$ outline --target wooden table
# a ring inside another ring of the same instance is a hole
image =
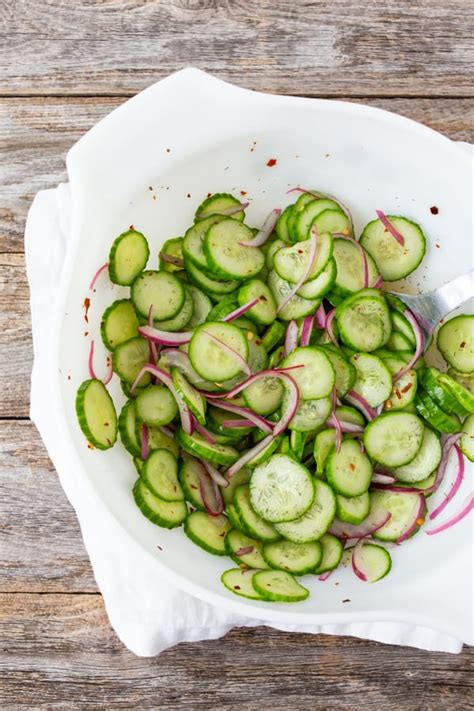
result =
[[[456,656],[394,647],[347,638],[284,634],[264,629],[232,631],[224,640],[181,645],[154,659],[139,659],[124,649],[111,630],[81,540],[79,527],[36,431],[28,419],[29,376],[32,360],[27,282],[24,269],[23,234],[26,213],[36,191],[65,180],[64,157],[67,150],[95,122],[134,93],[180,67],[194,65],[246,87],[279,93],[360,101],[412,117],[455,139],[473,140],[472,63],[473,3],[465,0],[391,0],[390,4],[365,0],[300,1],[266,0],[0,0],[0,335],[1,601],[0,708],[90,708],[260,708],[422,709],[473,709],[473,649]]]

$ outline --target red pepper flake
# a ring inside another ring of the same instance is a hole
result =
[[[460,348],[464,348],[466,346],[466,342],[465,341],[461,342],[460,347]]]
[[[163,547],[157,544],[157,548],[161,551],[163,551]]]
[[[87,296],[84,300],[83,306],[85,310],[84,316],[84,320],[85,320],[87,324],[89,321],[88,317],[88,313],[90,306],[90,300]]]
[[[431,214],[436,215],[439,213],[439,208],[437,206],[433,206],[429,208],[431,209],[430,210]]]
[[[87,331],[84,332],[84,337],[87,337],[89,334],[89,332]]]
[[[418,526],[422,526],[423,525],[425,521],[424,517],[420,517],[416,519],[416,523]]]
[[[191,198],[191,194],[189,193],[187,193],[187,198]]]
[[[267,302],[267,300],[266,296],[262,294],[259,298],[260,301]]]
[[[211,197],[212,195],[212,193],[210,192],[207,193],[207,198]]]
[[[148,186],[149,191],[153,191],[153,187],[152,186]]]
[[[385,408],[389,410],[390,409],[394,406],[393,405],[391,401],[389,400],[388,399],[385,403]]]
[[[89,441],[87,444],[87,447],[91,450],[95,449],[95,448]]]
[[[400,391],[397,387],[395,390],[396,397],[400,400],[402,399],[402,396]]]
[[[355,465],[351,462],[350,464],[349,462],[349,468],[352,470],[350,471],[355,471]]]
[[[256,339],[255,344],[255,345],[260,346],[262,345],[262,341],[260,339]]]
[[[197,490],[199,487],[196,485],[191,484],[190,487],[191,488],[195,490]]]
[[[439,243],[435,243],[435,247],[438,249],[442,248],[441,247]]]
[[[266,167],[274,167],[276,165],[277,161],[276,159],[272,158],[268,160],[266,165],[268,166]]]
[[[243,196],[247,195],[248,194],[247,191],[241,190],[240,191],[240,195]]]
[[[234,588],[235,590],[239,590],[242,588],[238,585],[235,585]]]
[[[408,392],[412,387],[413,385],[413,383],[409,383],[403,388],[402,388],[401,392],[404,393]]]
[[[112,444],[111,440],[107,438],[107,440],[106,440],[109,446],[113,445]]]

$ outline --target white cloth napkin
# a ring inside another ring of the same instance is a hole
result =
[[[112,516],[105,514],[83,488],[71,469],[65,450],[56,436],[55,413],[51,411],[49,397],[48,368],[51,321],[49,317],[51,304],[55,302],[62,268],[68,247],[71,196],[67,183],[57,188],[38,192],[28,214],[25,236],[26,265],[30,289],[34,352],[31,392],[31,418],[37,427],[59,476],[62,486],[78,517],[85,545],[90,558],[97,583],[102,594],[111,624],[121,640],[131,651],[140,656],[152,656],[182,641],[194,641],[221,637],[234,627],[252,627],[268,623],[234,614],[203,602],[179,590],[164,580],[150,558],[116,523]],[[386,643],[411,646],[429,650],[459,653],[463,644],[452,636],[424,627],[398,623],[381,622],[325,625],[273,625],[281,630],[354,636]],[[469,151],[473,147],[464,144]]]

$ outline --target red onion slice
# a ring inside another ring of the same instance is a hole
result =
[[[359,539],[368,537],[381,528],[387,523],[391,516],[390,512],[385,511],[382,509],[376,509],[368,513],[368,517],[360,524],[350,524],[338,520],[334,521],[329,530],[330,533],[343,540],[350,539]]]
[[[203,212],[198,215],[198,220],[204,219],[213,215],[218,214],[226,216],[231,216],[240,212],[246,209],[249,205],[249,201],[220,210],[218,213],[212,212]]]
[[[274,209],[269,214],[265,220],[262,227],[252,240],[239,242],[239,245],[249,247],[260,247],[267,241],[274,229],[276,223],[281,212],[281,209]]]
[[[245,360],[239,353],[229,346],[222,340],[213,334],[206,330],[201,330],[201,333],[205,334],[234,360],[247,375],[251,376],[251,370],[248,364]]]
[[[194,369],[186,352],[176,349],[168,348],[160,352],[167,362],[165,365],[176,366],[193,386],[203,386],[205,382],[201,377]]]
[[[160,426],[158,429],[169,438],[174,438],[174,429],[169,425],[167,426]]]
[[[228,411],[241,416],[267,433],[272,433],[275,426],[263,417],[255,413],[249,408],[236,405],[220,400],[213,400],[213,405],[223,410]]]
[[[318,580],[323,582],[327,580],[331,575],[333,572],[333,570],[330,570],[318,576]]]
[[[310,316],[306,316],[303,321],[301,336],[301,346],[309,346],[315,320],[315,315]]]
[[[89,286],[89,290],[93,291],[95,287],[97,281],[100,276],[108,267],[108,262],[107,262],[101,266],[95,273],[93,276]]]
[[[383,473],[375,471],[372,477],[372,484],[379,484],[386,485],[390,486],[396,482],[396,477]],[[399,487],[393,487],[393,491],[399,491]],[[414,490],[407,487],[406,488],[407,491],[412,491]],[[376,488],[386,488],[384,487],[373,487]],[[402,487],[403,491],[406,489]]]
[[[158,361],[158,357],[160,345],[158,348],[154,341],[150,340],[149,343],[150,362],[154,365],[156,365]],[[148,326],[153,328],[153,304],[151,304],[149,309],[148,318]]]
[[[147,425],[142,425],[140,433],[141,435],[141,459],[145,461],[149,455],[149,431]]]
[[[289,322],[286,330],[284,342],[284,353],[286,357],[297,347],[298,333],[298,327],[295,321],[293,320]]]
[[[412,522],[410,524],[402,534],[395,543],[400,544],[409,538],[424,522],[424,515],[426,504],[425,498],[423,494],[419,492],[418,497],[419,497],[418,506],[414,513]]]
[[[247,546],[239,549],[233,554],[240,558],[241,556],[246,555],[253,552],[254,548],[254,546]]]
[[[338,420],[341,428],[342,433],[355,434],[363,434],[364,430],[362,426],[352,423],[346,422],[342,420]],[[335,415],[333,418],[332,413],[326,421],[327,426],[331,428],[336,428],[335,421]]]
[[[138,329],[139,333],[145,338],[156,343],[168,346],[172,346],[176,347],[187,343],[191,340],[192,332],[168,332],[149,326],[140,326]]]
[[[203,459],[202,463],[206,470],[209,475],[218,486],[227,487],[229,486],[229,481],[209,462]]]
[[[189,409],[177,392],[173,385],[171,376],[165,371],[157,366],[150,364],[148,364],[142,367],[130,389],[132,395],[135,391],[137,386],[144,374],[148,372],[162,382],[168,387],[174,398],[178,407],[183,431],[187,434],[192,434],[193,428],[193,418]]]
[[[249,420],[241,419],[231,419],[223,421],[223,426],[227,428],[244,428],[251,427],[255,424]]]
[[[334,308],[330,311],[329,311],[326,317],[325,327],[326,331],[330,338],[333,344],[337,347],[339,347],[338,342],[334,334],[332,325],[334,318],[336,314],[336,309]]]
[[[313,226],[310,232],[310,245],[308,257],[308,262],[303,274],[284,299],[277,308],[277,313],[279,313],[291,300],[304,283],[311,272],[316,261],[318,249],[318,237],[316,227]]]
[[[332,236],[337,239],[343,239],[354,244],[358,250],[361,256],[362,261],[364,278],[363,281],[363,287],[368,289],[369,285],[369,274],[367,257],[365,251],[358,241],[351,237],[342,233],[333,233]]]
[[[91,340],[88,361],[88,366],[90,377],[93,379],[101,380],[105,386],[112,380],[113,374],[113,370],[111,360],[109,356],[107,357],[108,363],[108,371],[104,379],[101,379],[96,375],[94,367],[94,354],[95,344],[94,340]]]
[[[310,191],[306,189],[300,187],[296,187],[287,191],[287,194],[290,194],[294,192],[298,192],[311,195],[317,200],[325,198],[330,199],[337,203],[343,212],[345,213],[351,225],[353,231],[353,220],[352,215],[350,210],[340,199],[336,197],[331,194],[324,193],[319,193],[314,191]]]
[[[337,395],[335,386],[334,385],[331,395],[331,419],[334,425],[336,432],[336,451],[340,452],[342,444],[342,430],[341,425],[336,415],[336,409]]]
[[[387,216],[384,212],[380,210],[376,210],[377,217],[382,223],[385,228],[385,230],[389,232],[397,241],[401,246],[404,246],[405,240],[403,236],[395,227],[390,221]]]
[[[259,299],[255,298],[246,304],[242,306],[238,307],[238,308],[231,312],[221,319],[224,322],[231,322],[236,319],[244,315],[248,311],[259,303]]]
[[[206,428],[198,422],[198,421],[193,415],[192,419],[193,423],[193,427],[205,440],[211,444],[215,444],[216,442],[215,436]]]
[[[263,451],[268,444],[274,439],[274,435],[269,435],[259,442],[252,448],[246,452],[233,464],[229,468],[226,472],[227,478],[229,479],[244,467],[250,461],[262,451]]]
[[[378,289],[382,286],[383,282],[383,278],[380,276],[379,276],[374,283],[372,288]]]
[[[322,303],[321,304],[317,310],[315,315],[316,323],[317,328],[321,329],[325,329],[326,325],[326,315],[324,307]]]
[[[436,527],[426,531],[426,535],[434,535],[443,531],[447,530],[459,522],[469,514],[474,508],[474,493],[470,492],[464,502],[460,510],[453,516],[442,524]]]
[[[180,268],[184,268],[184,260],[176,256],[160,252],[159,254],[159,258],[163,261],[167,263],[171,264]]]
[[[377,415],[376,410],[372,407],[369,404],[360,394],[352,390],[349,390],[344,397],[347,402],[354,406],[361,411],[365,418],[369,421],[373,420]]]
[[[463,481],[465,472],[464,459],[463,455],[458,445],[454,444],[454,448],[456,452],[458,460],[458,466],[456,478],[451,488],[443,500],[429,515],[430,520],[434,520],[444,509],[457,493]]]
[[[405,367],[393,376],[393,382],[395,382],[409,371],[416,363],[423,353],[423,335],[417,320],[412,312],[408,309],[406,309],[403,314],[410,324],[414,332],[416,341],[416,346],[415,353]]]

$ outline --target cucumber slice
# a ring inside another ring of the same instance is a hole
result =
[[[250,538],[236,529],[230,529],[227,534],[224,541],[227,553],[233,561],[240,565],[243,564],[250,568],[259,569],[266,569],[269,567],[262,554],[262,549],[263,545],[261,541]],[[247,552],[240,552],[252,548]]]
[[[296,232],[296,223],[299,216],[304,209],[306,205],[314,201],[316,196],[308,193],[302,193],[298,198],[292,207],[292,209],[288,217],[287,226],[289,236],[291,242],[298,242],[298,235]]]
[[[331,408],[331,402],[330,398],[318,398],[320,399],[301,400],[298,406],[298,408],[289,425],[288,428],[299,432],[310,432],[322,426],[326,421],[330,414]],[[286,405],[287,391],[285,390],[283,401],[283,409]]]
[[[255,589],[253,585],[253,577],[259,571],[253,570],[241,570],[239,567],[225,571],[220,578],[222,582],[227,589],[235,594],[249,599],[260,600],[264,599]]]
[[[323,398],[329,396],[335,384],[335,372],[332,366],[328,355],[322,348],[309,346],[297,348],[284,359],[282,366],[285,368],[297,366],[302,366],[291,371],[291,376],[297,384],[301,398],[304,400]]]
[[[313,199],[306,203],[301,211],[297,210],[292,232],[294,242],[303,241],[309,238],[310,231],[314,221],[324,210],[340,210],[338,205],[334,200],[328,199]]]
[[[402,246],[385,227],[379,219],[369,222],[363,230],[360,240],[361,245],[366,249],[373,258],[384,281],[394,281],[406,277],[418,267],[424,257],[426,249],[426,241],[425,236],[419,225],[403,217],[390,215],[388,219],[397,230],[405,238]]]
[[[141,370],[149,361],[149,346],[147,341],[143,338],[137,337],[123,343],[116,347],[112,354],[112,366],[115,373],[117,373],[120,379],[131,385],[135,380]],[[150,377],[149,373],[145,373],[138,384],[139,387],[146,387],[150,382]]]
[[[176,459],[167,449],[159,449],[152,452],[143,465],[141,476],[143,481],[154,495],[160,499],[168,502],[179,501],[183,501],[185,497],[182,489],[178,480],[178,469]]]
[[[128,230],[117,237],[113,243],[109,255],[108,269],[110,280],[114,283],[126,286],[131,285],[134,280],[146,266],[149,256],[149,249],[147,241],[143,234],[134,230]]]
[[[250,480],[251,476],[251,471],[247,468],[243,468],[238,472],[231,477],[229,484],[227,487],[222,488],[221,492],[223,496],[224,501],[227,506],[233,502],[234,496],[235,491],[237,487],[243,484],[248,484]]]
[[[279,239],[284,242],[290,242],[290,238],[288,230],[288,219],[290,215],[294,205],[288,205],[282,212],[279,217],[276,223],[275,228],[276,233]]]
[[[170,529],[180,526],[186,519],[188,513],[186,505],[184,501],[167,502],[155,496],[140,477],[136,482],[133,489],[133,495],[136,503],[143,515],[153,523],[161,527]]]
[[[209,297],[200,289],[190,284],[187,288],[193,300],[193,313],[187,327],[191,329],[205,322],[212,308],[212,303]]]
[[[152,306],[153,318],[160,321],[170,319],[176,316],[183,306],[185,299],[185,291],[183,283],[174,275],[168,272],[148,270],[139,274],[131,285],[131,297],[138,314],[146,319]]]
[[[115,408],[111,397],[102,381],[95,379],[83,381],[78,390],[76,397],[76,412],[79,425],[85,437],[92,446],[102,450],[108,449],[115,444],[117,437],[117,418]]]
[[[325,468],[327,459],[330,453],[335,446],[336,440],[336,430],[331,428],[323,430],[316,435],[314,442],[314,457],[316,464],[316,477],[325,479]]]
[[[285,332],[285,328],[279,321],[275,321],[264,333],[261,339],[262,345],[267,351],[272,350],[275,346],[281,342],[284,337]]]
[[[319,565],[314,572],[318,575],[328,572],[337,568],[342,558],[344,548],[342,542],[336,537],[331,534],[326,533],[321,537],[319,541],[322,547],[322,558]]]
[[[413,414],[402,412],[384,413],[370,422],[367,426],[364,433],[364,445],[369,455],[379,463],[388,467],[399,467],[407,464],[414,459],[421,447],[424,431],[424,427],[420,418]]]
[[[283,247],[287,246],[287,242],[280,239],[276,239],[271,242],[268,247],[265,253],[265,265],[267,269],[271,270],[274,266],[274,258],[277,251]]]
[[[178,394],[191,411],[196,418],[202,425],[206,425],[206,410],[207,404],[205,398],[191,385],[180,371],[176,367],[172,367],[171,370],[173,385]]]
[[[252,240],[253,236],[252,231],[245,225],[231,218],[226,218],[210,227],[204,237],[203,249],[209,265],[216,277],[226,279],[246,279],[257,275],[262,269],[265,263],[264,253],[257,247],[243,246],[239,243]]]
[[[203,438],[199,433],[195,432],[191,435],[187,434],[179,427],[175,434],[177,443],[187,452],[197,457],[218,465],[229,466],[239,458],[239,452],[231,446],[217,443],[212,444]]]
[[[328,456],[325,467],[327,480],[336,492],[348,497],[358,497],[368,490],[371,482],[373,469],[369,457],[361,451],[359,442],[353,439],[345,439],[342,443],[339,452],[333,449]]]
[[[352,235],[352,225],[347,215],[339,209],[328,209],[321,212],[312,222],[312,226],[316,227],[318,234],[326,233],[340,233],[346,235]]]
[[[105,311],[102,317],[100,327],[102,340],[106,348],[111,351],[117,346],[138,335],[138,330],[139,322],[133,305],[131,301],[127,299],[122,299],[114,302]]]
[[[420,499],[423,495],[415,492],[411,493],[376,490],[371,493],[371,502],[374,510],[381,509],[391,514],[390,518],[384,526],[372,533],[373,537],[379,540],[388,541],[397,541],[413,523],[414,518],[419,508],[420,503]]]
[[[474,373],[462,373],[450,367],[448,370],[448,375],[465,388],[474,396]]]
[[[264,416],[271,414],[279,408],[282,402],[284,388],[280,380],[275,377],[269,376],[262,378],[253,384],[247,387],[243,392],[246,405],[257,414]]]
[[[304,275],[307,269],[310,255],[312,241],[308,239],[303,242],[298,242],[293,245],[279,249],[274,256],[274,267],[280,278],[293,284],[298,282]],[[306,280],[307,283],[318,277],[327,265],[332,256],[333,242],[331,235],[328,233],[318,233],[317,243],[318,242],[316,258],[313,263],[313,266]]]
[[[356,379],[352,389],[366,400],[370,406],[375,407],[380,405],[389,398],[392,390],[392,378],[388,369],[382,360],[373,355],[365,353],[358,353],[351,357],[350,361],[356,370]]]
[[[148,427],[148,441],[149,451],[153,451],[156,449],[166,449],[172,453],[176,459],[179,455],[179,447],[177,443],[158,428],[154,427]],[[137,432],[137,441],[140,442],[140,440]]]
[[[456,385],[461,390],[457,391],[464,392],[462,386],[435,368],[426,368],[421,375],[421,382],[428,394],[443,410],[449,414],[456,414],[461,417],[465,417],[468,413],[468,409],[464,407],[455,394]],[[467,395],[465,401],[468,405],[468,398],[472,398],[474,404],[474,399],[467,390]]]
[[[436,479],[437,472],[436,470],[426,478],[422,480],[415,483],[401,482],[395,482],[394,485],[396,487],[398,486],[404,488],[408,487],[413,489],[415,491],[431,489]],[[425,493],[425,497],[431,496],[432,492]]]
[[[441,460],[442,454],[441,444],[438,436],[434,431],[427,427],[424,428],[422,443],[420,449],[413,460],[408,464],[392,469],[393,474],[400,482],[415,483],[421,481],[428,477],[438,466]]]
[[[309,591],[297,582],[291,574],[283,571],[264,570],[255,573],[252,579],[253,586],[263,599],[270,601],[281,602],[296,602],[304,600],[309,596]]]
[[[251,504],[249,486],[245,484],[236,488],[234,495],[234,505],[240,521],[245,533],[249,536],[265,542],[271,542],[279,540],[280,536],[273,525],[264,520],[256,513]]]
[[[195,511],[188,516],[185,522],[184,529],[185,534],[197,545],[209,553],[222,556],[227,554],[225,546],[225,536],[232,526],[224,515],[212,516],[203,511]]]
[[[182,270],[182,266],[177,265],[163,259],[163,256],[169,256],[183,261],[183,253],[182,251],[183,237],[178,237],[167,240],[162,246],[159,253],[159,269],[162,271],[176,272]]]
[[[195,329],[189,345],[189,357],[194,368],[203,379],[219,383],[234,377],[243,371],[239,358],[247,361],[249,353],[248,342],[240,329],[234,325],[221,322],[208,322]],[[235,358],[226,350],[225,345],[239,355]],[[214,337],[220,340],[225,346],[215,342]]]
[[[457,402],[459,407],[455,409],[458,415],[461,409],[462,408],[466,414],[474,414],[474,395],[460,383],[455,380],[446,374],[442,373],[439,377],[439,382],[442,387],[444,387]]]
[[[343,239],[334,239],[333,257],[335,261],[337,274],[333,288],[337,295],[344,296],[358,291],[364,287],[364,267],[362,257],[358,248],[355,244]],[[368,270],[368,283],[373,285],[378,277],[378,273],[377,268],[370,254],[366,253],[366,257]]]
[[[128,452],[134,457],[141,457],[141,443],[137,436],[136,427],[136,417],[135,402],[130,400],[125,403],[121,411],[118,422],[118,428],[121,440]]]
[[[143,469],[144,463],[140,458],[136,457],[133,458],[133,463],[135,467],[139,477],[141,476]]]
[[[226,436],[234,441],[238,441],[242,439],[242,437],[250,433],[253,429],[253,425],[249,427],[228,428],[223,423],[229,419],[244,420],[245,418],[239,415],[211,406],[208,410],[207,417],[208,426],[212,431],[213,433]]]
[[[334,519],[336,511],[336,501],[335,496],[330,486],[323,481],[316,479],[314,480],[315,494],[314,500],[308,511],[301,517],[290,522],[279,523],[275,524],[275,528],[278,533],[286,539],[298,543],[305,543],[318,540],[327,532]]]
[[[273,543],[268,543],[264,544],[262,549],[263,557],[268,566],[273,569],[286,571],[295,575],[303,575],[311,572],[320,564],[322,556],[322,548],[318,541],[300,544],[289,541],[280,541]]]
[[[336,515],[339,520],[353,524],[359,524],[368,516],[370,509],[370,497],[368,492],[367,492],[355,497],[347,497],[340,494],[336,494]]]
[[[189,278],[195,285],[216,300],[221,296],[227,295],[236,290],[239,284],[237,281],[222,281],[214,279],[208,276],[190,261],[185,260],[186,268]]]
[[[391,411],[404,409],[412,403],[413,403],[416,395],[418,384],[418,378],[415,370],[411,369],[405,374],[396,380],[393,384],[390,397],[385,404],[385,408]],[[395,355],[380,355],[380,357],[388,369],[392,376],[401,371],[405,366],[405,360]]]
[[[289,456],[275,454],[262,465],[254,470],[250,483],[250,494],[252,507],[264,520],[274,523],[293,520],[303,515],[310,507],[314,498],[314,489],[311,476],[308,470]]]
[[[410,323],[403,315],[400,311],[395,308],[391,308],[390,313],[392,324],[393,331],[401,333],[410,344],[410,348],[415,348],[416,344],[416,338],[412,327]],[[389,301],[390,305],[392,303]]]
[[[390,571],[392,564],[391,557],[388,551],[383,547],[370,543],[361,543],[355,547],[353,554],[353,566],[358,576],[366,582],[373,583],[385,577]]]
[[[201,510],[205,510],[205,505],[202,497],[200,483],[201,480],[200,475],[204,466],[200,462],[192,457],[185,455],[179,468],[178,477],[185,499],[196,509]]]
[[[192,318],[194,310],[194,302],[191,293],[185,284],[184,289],[185,298],[181,308],[177,314],[172,318],[164,320],[154,320],[154,326],[159,329],[171,332],[175,332],[180,331],[188,327]]]
[[[415,400],[415,405],[418,412],[428,423],[428,424],[441,432],[454,434],[460,431],[461,427],[459,419],[456,415],[449,414],[443,411],[429,395],[424,391],[419,388]]]
[[[303,432],[292,430],[290,434],[290,446],[291,454],[297,461],[301,462],[303,455],[308,434],[307,432]]]
[[[335,412],[336,416],[340,421],[362,426],[364,428],[366,423],[364,417],[356,408],[349,406],[337,406]]]
[[[169,389],[162,385],[151,385],[140,391],[135,401],[136,413],[139,420],[147,425],[158,427],[169,424],[178,414],[178,408],[175,400]]]
[[[240,306],[244,305],[255,299],[260,301],[246,313],[247,317],[253,321],[258,325],[270,325],[276,320],[276,306],[275,301],[271,292],[264,282],[259,279],[251,279],[240,288],[237,295],[238,302]]]
[[[265,463],[270,457],[279,447],[282,441],[283,435],[279,435],[279,436],[270,440],[267,446],[256,455],[252,459],[247,462],[247,466],[252,469]]]
[[[336,261],[331,257],[326,266],[316,278],[306,282],[297,290],[297,295],[309,299],[320,298],[328,293],[335,283],[337,272]]]
[[[353,364],[347,359],[342,351],[334,346],[329,344],[323,345],[322,349],[327,356],[335,372],[335,386],[338,397],[341,398],[352,388],[356,380],[356,370]]]
[[[410,350],[412,347],[411,341],[410,341],[401,333],[393,330],[390,336],[385,345],[387,349],[397,352],[398,351],[403,351]]]
[[[301,318],[316,311],[320,303],[319,299],[306,299],[295,294],[283,308],[279,311],[278,315],[279,319],[286,321]],[[268,276],[268,284],[278,307],[284,302],[293,288],[291,284],[280,277],[275,270],[271,270]]]
[[[215,214],[201,220],[188,229],[184,236],[182,246],[183,256],[185,263],[186,269],[189,273],[189,265],[190,263],[196,267],[205,274],[212,277],[212,273],[203,249],[203,241],[206,233],[210,227],[224,219],[222,215]]]
[[[474,415],[469,415],[463,424],[462,430],[463,434],[460,439],[460,446],[461,450],[466,457],[472,462],[474,461]]]
[[[373,290],[363,290],[347,298],[336,309],[336,319],[341,339],[346,345],[358,351],[371,352],[383,346],[390,336],[391,326],[388,307],[377,291],[373,296]]]
[[[221,215],[228,216],[228,211],[237,207],[242,203],[230,193],[217,193],[206,198],[198,207],[195,214],[195,223],[204,219],[201,215],[209,214],[214,215]],[[242,210],[232,214],[232,218],[241,222],[243,222],[245,218],[245,212],[243,208]]]

